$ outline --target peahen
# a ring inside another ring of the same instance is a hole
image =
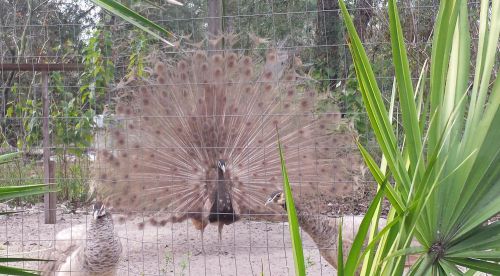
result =
[[[262,204],[271,192],[282,186],[281,164],[277,149],[278,133],[284,148],[288,172],[292,185],[302,191],[303,198],[321,198],[325,200],[348,193],[356,186],[361,173],[361,159],[352,150],[354,133],[338,111],[319,112],[320,98],[312,80],[300,73],[298,59],[283,51],[270,49],[263,57],[230,51],[210,55],[200,50],[187,54],[177,60],[157,63],[152,77],[131,82],[121,88],[115,111],[119,124],[109,132],[112,146],[99,151],[99,191],[115,207],[133,215],[137,213],[152,215],[148,222],[154,225],[163,225],[169,222],[181,222],[190,218],[203,237],[203,229],[212,222],[218,225],[220,240],[223,227],[247,216],[265,218],[280,214],[280,209]]]
[[[300,227],[311,237],[317,246],[322,257],[331,265],[336,269],[338,268],[338,231],[341,222],[342,224],[342,251],[344,255],[344,261],[346,261],[348,254],[363,220],[364,216],[354,215],[345,215],[342,217],[334,217],[332,218],[316,213],[313,205],[306,203],[301,204],[296,204],[295,206]],[[286,203],[285,196],[282,190],[278,190],[271,193],[264,205],[276,205],[286,210]],[[411,254],[405,264],[406,269],[415,263],[418,257]],[[380,231],[386,226],[387,222],[384,218],[379,218],[378,225],[378,231]],[[414,239],[411,246],[419,246],[418,242]]]
[[[115,234],[112,217],[102,202],[96,202],[93,206],[92,219],[90,225],[85,224],[81,224],[66,228],[57,233],[54,248],[47,257],[52,261],[45,263],[41,269],[42,275],[57,275],[61,276],[66,275],[118,275],[117,270],[118,264],[122,250],[122,246],[120,240]]]

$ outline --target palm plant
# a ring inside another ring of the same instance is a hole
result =
[[[500,222],[487,223],[489,219],[500,212],[500,100],[500,80],[492,76],[500,29],[500,0],[481,0],[480,32],[473,80],[469,80],[471,43],[466,0],[445,0],[441,3],[435,27],[430,66],[430,87],[425,89],[426,72],[425,65],[414,90],[412,82],[397,8],[394,0],[388,2],[393,60],[396,78],[394,89],[398,94],[402,117],[404,138],[402,144],[398,143],[396,132],[391,123],[392,112],[387,111],[366,54],[343,1],[339,0],[349,36],[349,45],[366,110],[383,156],[383,164],[379,167],[362,145],[358,145],[371,172],[390,202],[389,224],[381,233],[368,232],[368,219],[376,223],[378,215],[376,211],[364,217],[367,223],[358,233],[357,246],[353,246],[345,266],[338,274],[352,275],[362,263],[361,272],[365,275],[402,275],[406,255],[416,254],[420,257],[410,271],[410,275],[463,275],[463,268],[468,268],[471,274],[476,270],[496,275],[500,274]],[[386,167],[391,175],[394,183],[390,185],[384,185]],[[370,243],[362,253],[362,242],[368,234]],[[422,246],[409,247],[414,236]],[[374,201],[373,205],[375,210],[380,201]]]

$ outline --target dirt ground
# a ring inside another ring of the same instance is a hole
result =
[[[287,223],[275,223],[244,220],[225,227],[223,231],[223,242],[219,244],[216,226],[210,226],[205,229],[204,244],[205,253],[202,252],[200,234],[189,221],[158,227],[147,226],[141,231],[136,226],[140,219],[121,224],[115,221],[115,229],[120,238],[124,248],[119,267],[121,275],[265,275],[294,275],[293,259]],[[7,255],[11,257],[24,257],[41,258],[46,254],[56,233],[64,228],[83,223],[90,223],[90,217],[84,209],[73,213],[58,207],[57,221],[55,225],[44,224],[44,213],[41,205],[37,205],[20,214],[1,217],[0,232],[0,255]],[[303,232],[303,243],[308,275],[336,275],[335,270],[322,259],[315,245],[307,234]],[[10,265],[37,269],[38,263],[16,263]]]
[[[242,220],[224,228],[222,245],[218,243],[217,226],[208,226],[205,231],[203,244],[206,252],[202,252],[200,234],[189,221],[176,224],[168,224],[163,227],[153,227],[148,225],[141,231],[136,225],[144,220],[139,218],[121,224],[115,219],[115,230],[120,238],[123,246],[123,252],[119,267],[120,275],[260,275],[294,275],[293,259],[289,237],[288,224],[284,222],[269,222]],[[89,224],[91,219],[86,208],[72,209],[58,205],[56,225],[44,224],[43,205],[36,205],[29,208],[24,208],[24,212],[14,215],[0,216],[0,256],[42,258],[46,258],[57,231],[80,224]],[[317,248],[309,236],[302,232],[305,262],[308,275],[336,275],[336,271],[321,257]],[[340,203],[331,203],[331,210],[327,215],[333,215],[350,210],[357,214],[365,210],[369,193],[364,193]],[[37,270],[39,263],[10,263],[9,265]],[[1,211],[16,210],[2,204]],[[120,214],[114,214],[114,218],[118,218]]]
[[[121,275],[270,275],[295,275],[288,225],[284,222],[273,222],[242,220],[224,227],[222,245],[218,240],[217,227],[209,225],[205,230],[203,242],[204,248],[203,254],[200,232],[195,229],[190,221],[162,226],[154,227],[149,224],[141,231],[136,225],[145,219],[139,218],[122,223],[118,223],[119,213],[113,213],[115,224],[115,230],[120,238],[123,246],[123,252],[119,267]],[[23,207],[24,212],[17,214],[0,217],[0,255],[14,257],[46,258],[56,234],[62,229],[80,224],[90,224],[89,207],[73,206],[64,203],[57,208],[57,221],[55,225],[44,224],[43,204]],[[327,216],[338,216],[342,214],[364,214],[375,192],[374,188],[366,186],[342,200],[328,200],[323,202],[325,209],[321,213]],[[303,232],[303,245],[308,275],[336,275],[336,271],[321,257],[315,244],[307,234]],[[20,267],[37,269],[39,264],[26,262],[11,264]],[[13,211],[17,209],[1,203],[0,211]]]

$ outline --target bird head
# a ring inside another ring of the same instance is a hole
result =
[[[218,170],[219,168],[222,172],[223,173],[227,172],[226,171],[226,164],[224,160],[220,159],[221,160],[218,160],[217,164]]]
[[[279,205],[285,209],[286,209],[286,203],[285,196],[283,191],[276,191],[272,193],[271,193],[265,204],[266,205],[271,204],[275,204]]]
[[[105,205],[101,202],[98,201],[93,204],[93,212],[92,210],[94,220],[96,220],[103,217],[107,214]]]

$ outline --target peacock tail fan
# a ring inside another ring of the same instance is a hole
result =
[[[97,192],[115,208],[133,214],[137,212],[155,214],[152,223],[180,222],[189,218],[208,218],[219,182],[228,191],[236,216],[269,219],[283,212],[280,208],[263,205],[271,191],[283,188],[282,176],[278,145],[278,133],[283,147],[288,175],[297,201],[317,201],[318,210],[324,209],[327,202],[348,194],[357,187],[362,169],[362,160],[356,150],[355,141],[356,134],[337,110],[317,112],[319,97],[310,78],[300,74],[296,63],[288,62],[288,54],[281,50],[273,49],[268,51],[264,59],[229,51],[211,55],[203,51],[185,54],[175,62],[155,64],[152,78],[131,82],[121,88],[121,95],[116,102],[115,116],[118,123],[107,131],[110,146],[98,152]],[[224,160],[227,166],[222,183],[217,181],[217,160]]]

